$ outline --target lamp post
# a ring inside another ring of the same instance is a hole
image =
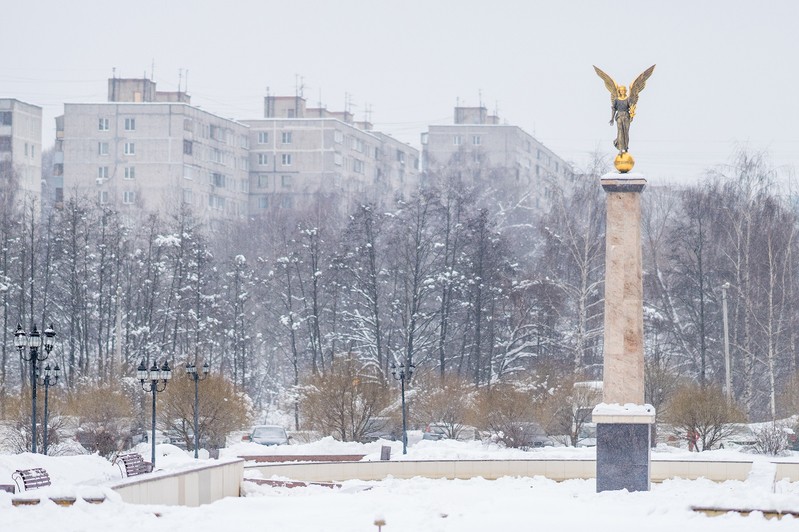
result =
[[[724,345],[726,381],[726,396],[728,404],[732,403],[731,360],[730,362],[728,322],[728,316],[726,290],[730,288],[730,282],[726,282],[721,286],[722,292],[723,329],[724,335]]]
[[[407,434],[406,413],[405,390],[405,380],[411,378],[415,367],[413,364],[400,366],[399,368],[394,364],[392,364],[391,369],[392,375],[395,379],[400,381],[401,387],[402,424],[402,432],[403,454],[407,454]]]
[[[148,371],[144,358],[137,369],[137,377],[140,381],[144,391],[152,394],[152,420],[151,443],[151,460],[154,469],[156,461],[155,444],[156,422],[156,396],[158,392],[163,392],[166,388],[167,382],[172,378],[172,371],[166,360],[160,369],[155,361],[152,366]]]
[[[54,346],[54,341],[56,334],[51,326],[43,331],[44,336],[43,339],[35,324],[30,334],[26,334],[19,323],[15,333],[14,343],[18,350],[22,360],[30,363],[30,377],[32,396],[32,414],[31,453],[37,453],[37,447],[36,411],[37,395],[37,388],[36,367],[38,362],[42,362],[47,359]],[[24,351],[28,349],[27,355]]]
[[[45,387],[44,413],[43,426],[43,454],[48,455],[48,432],[49,434],[48,417],[49,387],[57,384],[60,376],[61,371],[59,366],[57,363],[52,369],[48,362],[43,371],[43,375],[39,375],[40,380],[39,383]]]
[[[186,363],[186,372],[189,377],[193,379],[194,383],[194,408],[193,412],[194,450],[194,458],[198,459],[199,435],[198,427],[199,421],[198,411],[199,407],[198,386],[199,381],[206,379],[210,371],[209,363],[207,361],[202,365],[202,376],[198,372],[195,364]]]

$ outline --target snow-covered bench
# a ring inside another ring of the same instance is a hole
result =
[[[153,463],[145,461],[141,455],[137,453],[128,453],[120,455],[116,458],[115,462],[119,467],[124,476],[129,477],[143,474],[151,472],[153,469]]]
[[[30,468],[32,469],[17,470],[12,474],[12,478],[17,485],[20,491],[25,491],[52,485],[51,484],[50,477],[46,470],[42,468]]]

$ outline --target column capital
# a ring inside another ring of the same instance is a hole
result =
[[[602,176],[600,181],[603,189],[607,192],[641,192],[647,183],[646,179],[641,174],[627,174],[609,173]]]

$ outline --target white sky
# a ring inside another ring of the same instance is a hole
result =
[[[54,117],[63,112],[63,102],[104,101],[112,67],[120,77],[150,76],[152,71],[159,90],[177,90],[180,69],[188,70],[188,90],[194,104],[226,117],[244,119],[261,117],[266,86],[273,94],[294,95],[297,75],[303,78],[309,106],[321,102],[330,110],[342,110],[348,92],[357,119],[363,119],[368,105],[375,127],[419,148],[419,135],[430,123],[451,123],[454,104],[477,105],[480,101],[510,124],[521,126],[560,155],[582,168],[598,149],[611,157],[615,127],[609,126],[609,95],[592,68],[593,63],[625,85],[654,62],[658,66],[640,97],[636,119],[632,125],[630,151],[637,161],[635,170],[653,181],[695,182],[709,167],[727,162],[738,147],[767,152],[773,165],[788,176],[799,169],[798,103],[799,63],[796,59],[799,5],[795,0],[753,1],[730,0],[649,2],[636,1],[432,0],[352,0],[291,2],[263,0],[142,0],[132,3],[103,0],[6,0],[3,4],[0,43],[0,97],[11,97],[44,107],[43,145],[53,145]]]

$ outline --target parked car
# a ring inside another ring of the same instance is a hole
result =
[[[402,431],[401,427],[397,427],[395,421],[389,417],[376,417],[369,418],[366,424],[360,441],[365,443],[376,441],[379,439],[390,440],[400,440],[402,437]]]
[[[275,425],[259,425],[252,428],[249,439],[251,442],[263,445],[281,445],[289,443],[290,438],[283,427]]]
[[[504,442],[508,447],[512,447],[520,449],[533,449],[537,447],[550,447],[555,445],[555,441],[549,437],[543,427],[539,424],[532,421],[521,421],[517,423],[509,423],[506,427],[500,440]]]
[[[436,441],[444,439],[454,439],[460,441],[481,440],[480,432],[475,427],[456,423],[434,422],[427,425],[423,433],[423,439]]]
[[[581,427],[578,433],[577,447],[596,447],[597,444],[596,423],[584,423]]]

